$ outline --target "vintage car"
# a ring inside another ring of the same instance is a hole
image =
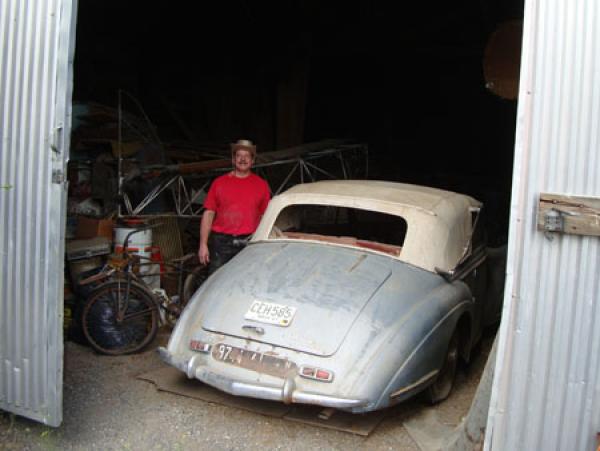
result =
[[[379,409],[400,402],[424,390],[432,403],[445,399],[452,388],[458,358],[468,360],[485,324],[498,318],[499,305],[486,298],[486,250],[480,215],[482,204],[469,196],[427,187],[380,181],[341,180],[300,184],[273,198],[248,246],[226,265],[214,273],[195,293],[174,329],[167,348],[159,348],[162,359],[192,377],[230,394],[293,403],[314,404],[358,413]]]

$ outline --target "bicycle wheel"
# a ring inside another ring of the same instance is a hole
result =
[[[85,302],[82,312],[81,322],[84,335],[93,349],[100,353],[110,355],[120,355],[138,352],[147,345],[155,338],[158,328],[158,308],[154,299],[146,290],[133,281],[129,285],[124,281],[113,281],[104,284],[94,290]],[[119,314],[119,304],[121,308],[121,314]]]
[[[186,277],[183,288],[182,292],[181,301],[182,302],[181,306],[182,310],[187,304],[197,290],[208,277],[208,268],[205,264],[197,267]]]

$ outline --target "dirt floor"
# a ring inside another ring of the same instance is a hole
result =
[[[63,406],[63,424],[58,428],[51,428],[0,410],[0,450],[174,450],[197,449],[226,450],[252,449],[321,450],[419,450],[417,443],[412,439],[403,423],[417,417],[429,409],[443,425],[456,426],[468,411],[494,337],[487,335],[484,339],[470,365],[459,370],[454,391],[447,400],[432,408],[419,398],[388,409],[384,419],[368,437],[285,420],[243,410],[158,391],[153,384],[136,378],[140,374],[162,366],[154,347],[141,354],[119,357],[98,356],[89,348],[73,342],[65,342],[65,360]],[[168,335],[164,332],[154,345],[164,344]]]

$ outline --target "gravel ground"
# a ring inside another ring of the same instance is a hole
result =
[[[252,449],[321,450],[419,450],[402,425],[403,422],[428,408],[422,400],[416,399],[390,409],[386,417],[368,438],[340,431],[330,430],[193,399],[157,391],[153,384],[135,378],[139,375],[162,365],[154,349],[137,355],[118,357],[99,356],[86,347],[72,342],[65,342],[63,425],[56,429],[0,411],[0,450],[174,450],[197,449],[226,450]],[[449,399],[435,407],[438,418],[445,424],[456,425],[467,413],[489,350],[494,337],[485,337],[472,364],[459,372],[455,389]],[[155,345],[166,341],[166,335],[162,334]]]

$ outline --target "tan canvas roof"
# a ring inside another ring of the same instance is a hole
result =
[[[401,254],[398,259],[431,271],[436,267],[447,270],[454,268],[462,256],[471,234],[471,209],[479,207],[481,203],[469,196],[448,191],[422,186],[381,181],[359,180],[333,180],[296,185],[285,192],[273,198],[254,236],[253,241],[269,239],[269,234],[280,211],[289,205],[300,204],[333,205],[382,212],[403,217],[407,223],[407,233]]]

